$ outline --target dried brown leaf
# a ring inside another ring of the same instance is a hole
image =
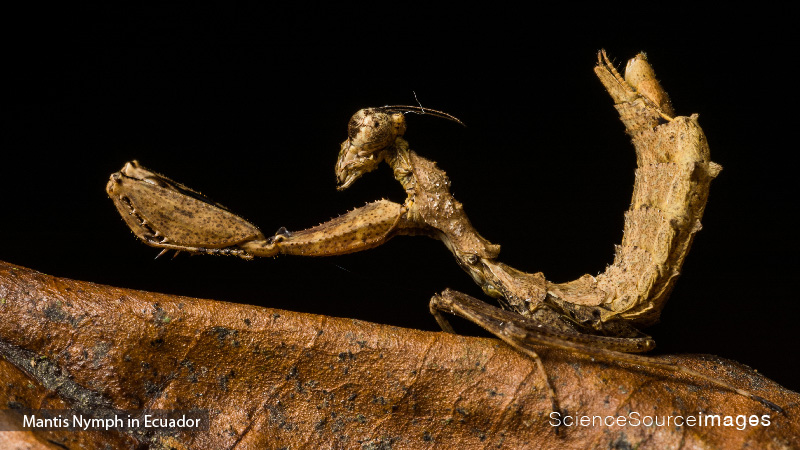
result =
[[[787,411],[783,416],[756,402],[698,381],[643,369],[605,364],[547,349],[540,350],[563,407],[571,415],[626,416],[635,411],[639,416],[770,415],[770,426],[649,426],[562,426],[559,436],[548,422],[550,400],[533,362],[497,340],[419,331],[357,321],[117,288],[53,277],[6,263],[0,263],[0,409],[29,408],[66,408],[81,404],[130,409],[171,409],[202,408],[210,411],[211,424],[209,432],[140,436],[120,432],[0,431],[0,442],[7,448],[190,448],[230,449],[291,448],[431,449],[436,448],[724,448],[800,448],[800,397],[738,363],[704,355],[663,356],[690,368],[717,377],[776,402]]]

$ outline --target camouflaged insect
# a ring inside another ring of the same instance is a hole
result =
[[[633,354],[653,349],[655,341],[637,328],[656,322],[672,289],[701,222],[711,181],[722,168],[710,160],[708,144],[696,116],[676,116],[668,97],[643,53],[628,62],[623,78],[601,50],[595,72],[611,96],[636,150],[637,166],[631,207],[625,213],[623,242],[617,246],[613,263],[597,276],[586,275],[567,283],[550,283],[542,273],[525,273],[496,260],[501,248],[481,236],[468,219],[461,204],[450,193],[450,180],[436,164],[412,151],[403,136],[406,130],[405,112],[423,113],[459,121],[446,113],[408,105],[361,109],[349,120],[348,139],[342,143],[335,169],[340,189],[344,189],[385,161],[408,195],[403,204],[381,199],[310,229],[292,232],[282,229],[274,236],[265,238],[257,228],[218,205],[211,204],[190,189],[146,170],[133,161],[112,176],[106,189],[131,230],[149,246],[195,253],[228,254],[246,258],[284,254],[315,256],[339,255],[376,247],[397,235],[425,235],[442,241],[460,265],[487,294],[500,302],[502,309],[449,288],[431,299],[429,308],[444,331],[454,331],[441,312],[454,314],[475,322],[520,351],[534,358],[550,393],[554,410],[558,409],[556,395],[534,346],[544,345],[608,360],[683,373],[712,383],[758,401],[780,412],[779,406],[749,392],[677,364]]]

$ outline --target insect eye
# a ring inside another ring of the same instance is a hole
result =
[[[348,125],[348,135],[352,143],[356,146],[361,147],[368,152],[377,151],[391,144],[396,137],[396,128],[392,117],[387,113],[374,109],[362,109],[353,115]]]

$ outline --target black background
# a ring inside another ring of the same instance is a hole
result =
[[[153,260],[158,251],[135,240],[103,191],[109,175],[131,159],[200,191],[254,223],[269,235],[281,226],[301,230],[380,197],[402,201],[405,195],[386,167],[361,179],[347,192],[336,192],[333,167],[350,116],[361,107],[416,103],[461,117],[467,127],[428,117],[409,115],[408,139],[415,150],[438,163],[451,177],[453,191],[482,235],[504,247],[500,260],[525,271],[543,271],[549,280],[566,281],[587,273],[597,274],[612,260],[613,244],[619,242],[633,182],[634,153],[610,99],[592,71],[598,50],[605,47],[619,65],[644,49],[680,115],[698,112],[715,160],[726,168],[714,183],[703,226],[660,323],[649,329],[663,353],[710,353],[744,362],[788,387],[799,390],[796,324],[800,311],[797,292],[797,167],[787,160],[796,152],[797,73],[792,70],[794,31],[777,18],[744,14],[736,20],[684,9],[674,14],[568,9],[549,14],[453,10],[431,11],[406,5],[378,12],[366,4],[291,11],[244,6],[221,9],[193,6],[130,10],[100,8],[30,11],[7,17],[14,23],[3,55],[11,121],[3,134],[0,229],[0,259],[66,278],[434,330],[438,327],[427,311],[428,297],[448,286],[481,296],[441,243],[424,238],[400,237],[376,250],[323,260],[284,257],[246,262],[231,257],[183,256]],[[476,330],[458,322],[464,332]]]

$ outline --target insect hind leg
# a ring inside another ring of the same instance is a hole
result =
[[[517,350],[532,358],[543,381],[551,402],[552,411],[561,412],[555,391],[541,359],[539,355],[529,346],[520,345],[506,330],[508,325],[522,316],[490,305],[466,294],[451,289],[447,289],[439,295],[434,295],[429,304],[430,311],[444,332],[455,333],[454,329],[440,312],[447,312],[471,321],[497,336]]]
[[[682,374],[691,378],[703,380],[722,389],[730,391],[760,403],[771,410],[785,414],[784,410],[776,404],[751,392],[736,387],[729,383],[673,362],[619,351],[629,346],[638,347],[637,342],[651,339],[646,336],[638,338],[619,338],[586,334],[576,331],[568,331],[490,305],[466,294],[447,289],[441,294],[433,297],[430,303],[430,309],[438,321],[445,331],[453,332],[440,312],[447,312],[469,320],[490,332],[517,350],[533,358],[546,383],[551,396],[553,411],[559,411],[557,397],[539,356],[533,348],[537,345],[560,349],[617,364],[622,363]]]

